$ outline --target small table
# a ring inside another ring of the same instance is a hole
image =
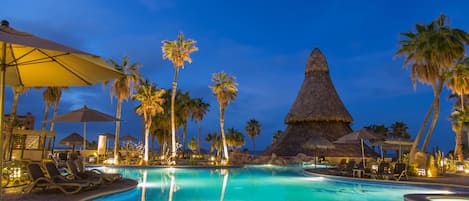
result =
[[[358,178],[362,178],[364,174],[364,170],[360,169],[353,169],[353,177],[355,177],[355,174]]]

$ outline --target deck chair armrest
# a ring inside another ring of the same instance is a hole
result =
[[[54,180],[58,180],[62,181],[69,182],[74,178],[69,178],[69,176],[66,176],[59,175],[51,177],[53,181]]]
[[[36,179],[32,182],[35,183],[37,183],[41,181],[45,181],[49,183],[53,183],[53,182],[50,178],[44,177],[40,177]]]

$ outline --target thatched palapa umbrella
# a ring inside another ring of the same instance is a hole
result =
[[[379,140],[384,138],[366,129],[361,129],[354,132],[348,134],[342,137],[335,141],[335,143],[360,143],[361,145],[361,150],[363,166],[366,166],[365,159],[364,140]]]
[[[302,145],[303,148],[308,149],[315,150],[316,152],[315,167],[316,169],[317,159],[319,156],[319,149],[331,149],[335,148],[335,145],[328,140],[322,137],[315,137],[317,138],[312,138]]]
[[[123,136],[119,139],[122,141],[128,141],[126,142],[130,141],[133,142],[137,141],[137,138],[134,137],[129,135],[125,135],[127,136]]]
[[[84,143],[85,142],[83,137],[79,134],[75,132],[71,134],[59,141],[59,144],[62,145],[68,146],[72,145],[72,152],[76,151],[75,150],[75,146],[78,145],[83,145]],[[87,144],[90,144],[88,143],[90,142],[86,141]]]

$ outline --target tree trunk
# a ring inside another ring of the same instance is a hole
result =
[[[201,144],[200,139],[201,127],[201,123],[199,120],[198,125],[198,152],[200,155],[200,150]]]
[[[144,118],[146,123],[145,124],[145,139],[144,152],[144,156],[143,160],[144,160],[143,164],[146,165],[148,165],[149,155],[149,133],[152,119],[146,119],[149,118],[147,114],[144,114]]]
[[[10,154],[10,142],[12,137],[12,133],[14,128],[14,122],[16,118],[17,108],[19,97],[20,94],[16,92],[14,92],[12,107],[11,112],[9,118],[8,132],[6,132],[6,134],[4,144],[4,159],[9,158]]]
[[[422,124],[412,145],[409,155],[409,162],[412,163],[415,159],[415,155],[417,151],[417,147],[420,142],[420,140],[426,127],[431,116],[434,110],[434,107],[436,100],[434,99],[429,109],[426,114]]]
[[[254,136],[252,136],[251,139],[253,143],[253,154],[255,157],[256,154],[256,152],[255,149],[256,151],[255,147],[255,143]]]
[[[460,123],[457,124],[459,125],[453,125],[453,131],[454,131],[456,135],[455,140],[455,146],[454,153],[455,151],[455,156],[457,156],[457,160],[460,162],[463,162],[464,160],[462,150],[462,129],[463,131],[462,124]]]
[[[60,100],[60,96],[54,104],[53,120],[54,119],[55,119],[57,115],[58,111],[58,105]],[[55,122],[51,122],[49,131],[52,132],[54,131],[55,126]],[[50,140],[48,144],[48,148],[53,154],[53,151],[51,145],[51,141]],[[54,146],[56,137],[55,135],[53,138],[52,146]]]
[[[154,151],[154,145],[155,137],[153,133],[151,136],[151,150]]]
[[[176,162],[176,144],[175,121],[175,101],[177,85],[177,79],[179,68],[177,67],[175,67],[175,71],[172,88],[171,103],[171,145],[171,153],[172,161]]]
[[[440,109],[440,96],[443,86],[443,80],[440,80],[438,87],[436,90],[434,89],[435,96],[434,105],[434,112],[433,116],[432,121],[426,135],[423,146],[422,147],[422,151],[424,151],[425,152],[427,148],[434,129],[438,120]]]
[[[186,149],[186,144],[187,128],[187,123],[186,121],[183,125],[183,153],[185,153]]]
[[[464,128],[463,127],[463,123],[462,121],[458,121],[459,130],[456,131],[455,148],[455,154],[458,158],[459,163],[464,161],[464,154],[462,148],[463,145],[462,138]],[[464,89],[463,89],[460,96],[461,110],[462,111],[464,111],[465,110],[464,105],[464,94],[465,96]]]
[[[45,111],[44,113],[42,126],[41,130],[45,131],[46,130],[47,120],[49,109],[49,105],[47,102],[45,106]]]
[[[49,105],[47,102],[45,105],[45,111],[44,113],[42,126],[41,130],[44,131],[46,130],[47,122],[47,118],[49,110]],[[43,145],[42,150],[42,157],[43,159],[45,154],[46,148],[45,144],[46,142],[46,136],[42,136],[44,137],[41,137],[40,144]],[[49,141],[50,143],[50,140]],[[48,151],[48,148],[47,149]]]
[[[122,100],[118,99],[117,101],[116,118],[117,119],[116,124],[115,136],[114,149],[114,160],[115,164],[119,164],[120,159],[119,156],[119,148],[120,132],[121,114],[122,104]]]
[[[221,135],[223,147],[224,152],[224,156],[228,163],[229,159],[229,156],[227,147],[226,142],[224,130],[224,109],[221,105],[219,106],[220,112],[220,123]]]

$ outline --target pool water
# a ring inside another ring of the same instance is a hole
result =
[[[137,168],[133,167],[105,168],[104,171],[121,173],[125,177],[135,179],[139,181],[138,187],[132,190],[95,199],[95,201],[132,201],[136,200],[157,201],[223,201],[299,201],[308,200],[337,201],[341,200],[358,201],[370,200],[375,201],[388,201],[403,200],[403,195],[413,193],[445,193],[446,191],[414,186],[383,183],[377,182],[361,182],[346,180],[330,179],[308,175],[304,175],[302,168],[271,166],[248,166],[240,168],[221,169],[209,168]]]

